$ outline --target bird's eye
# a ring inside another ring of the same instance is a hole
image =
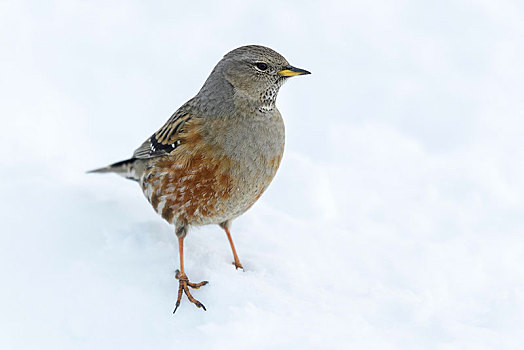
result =
[[[257,62],[255,65],[259,70],[264,71],[268,69],[268,65],[266,63],[262,62]]]

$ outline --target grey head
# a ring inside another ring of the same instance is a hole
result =
[[[225,114],[238,107],[243,109],[258,110],[262,112],[270,111],[274,108],[277,95],[280,87],[290,77],[300,75],[311,74],[308,71],[291,66],[285,58],[275,51],[267,47],[256,45],[249,45],[237,48],[227,53],[215,67],[198,94],[195,98],[202,107],[209,112],[211,108],[214,114]]]

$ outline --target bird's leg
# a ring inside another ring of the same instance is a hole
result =
[[[199,283],[193,283],[189,282],[188,278],[184,271],[183,248],[183,244],[184,236],[178,237],[179,246],[180,266],[180,270],[177,270],[176,273],[175,278],[179,280],[179,284],[178,295],[175,308],[173,313],[175,313],[180,304],[183,291],[188,298],[190,302],[194,303],[198,308],[202,308],[206,310],[205,306],[193,297],[189,291],[188,286],[197,289],[209,282],[203,281]]]
[[[223,228],[225,231],[227,235],[231,248],[233,253],[234,259],[233,265],[238,269],[240,268],[243,269],[243,267],[238,258],[236,251],[231,235],[229,231],[229,227],[226,225],[224,225]]]

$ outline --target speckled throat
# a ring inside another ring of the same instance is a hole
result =
[[[284,77],[279,77],[275,83],[267,90],[262,94],[261,99],[262,102],[259,108],[259,112],[268,112],[274,109],[276,101],[277,96],[280,88],[287,79]]]

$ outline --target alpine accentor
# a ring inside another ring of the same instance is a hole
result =
[[[180,304],[182,292],[198,307],[206,308],[190,294],[188,287],[198,288],[208,282],[190,283],[185,273],[183,261],[183,241],[190,226],[218,224],[225,230],[232,249],[236,269],[241,267],[229,230],[231,222],[254,204],[271,182],[279,166],[284,148],[284,124],[275,103],[279,89],[288,77],[310,74],[308,71],[291,66],[285,58],[270,48],[254,45],[238,47],[224,56],[215,67],[197,95],[180,107],[163,126],[143,143],[134,153],[132,158],[92,171],[98,173],[113,172],[138,182],[153,208],[168,222],[174,225],[179,244],[180,266],[175,277],[180,281],[175,311]]]

